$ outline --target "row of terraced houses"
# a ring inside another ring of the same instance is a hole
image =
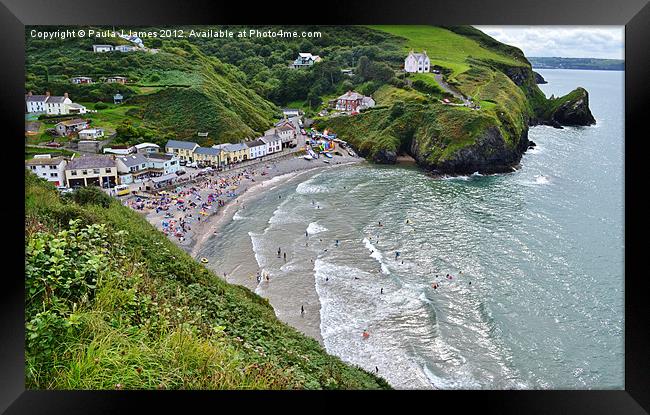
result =
[[[300,130],[299,117],[295,117],[282,120],[275,124],[274,128],[266,131],[265,135],[256,139],[237,143],[226,143],[214,145],[210,147],[201,147],[197,143],[188,141],[169,140],[165,146],[165,150],[168,154],[172,154],[178,158],[182,164],[195,163],[199,166],[221,167],[249,160],[257,159],[268,155],[280,152],[284,148],[294,146]]]

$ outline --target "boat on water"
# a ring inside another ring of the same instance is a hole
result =
[[[306,155],[302,157],[306,160],[313,160],[313,157],[310,155]]]
[[[322,154],[326,155],[324,156],[331,159],[332,158],[334,157],[329,153],[326,152]]]
[[[352,150],[348,149],[348,151],[347,151],[350,156],[355,157],[356,157],[356,155]]]
[[[324,163],[329,164],[330,164],[329,160],[323,160]]]
[[[205,257],[203,257],[199,260],[203,263],[207,263],[209,262],[207,258]]]

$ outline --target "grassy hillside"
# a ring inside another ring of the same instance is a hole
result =
[[[482,107],[477,111],[462,107],[445,106],[439,103],[440,98],[447,96],[431,74],[409,74],[407,79],[412,80],[412,88],[384,86],[375,92],[377,103],[389,108],[368,111],[357,116],[321,121],[317,124],[323,128],[328,127],[360,149],[364,153],[376,158],[384,152],[408,152],[425,166],[438,166],[453,158],[462,149],[475,147],[491,127],[497,128],[504,151],[518,151],[521,139],[525,134],[529,121],[535,117],[538,108],[547,105],[544,96],[531,79],[530,66],[519,49],[501,44],[471,27],[446,28],[425,26],[369,26],[375,30],[387,32],[399,38],[404,52],[414,49],[418,51],[426,50],[433,65],[440,67],[448,82],[465,96],[469,96]]]
[[[138,138],[160,138],[163,142],[168,138],[196,138],[196,132],[209,132],[211,142],[235,140],[261,133],[270,126],[279,109],[250,88],[246,81],[246,76],[234,66],[222,63],[218,58],[204,54],[200,48],[183,39],[170,39],[161,44],[159,53],[136,52],[124,53],[118,52],[92,53],[93,39],[75,39],[44,41],[27,37],[26,89],[42,94],[46,89],[56,96],[68,92],[74,102],[92,103],[97,101],[112,102],[113,94],[118,91],[124,95],[129,111],[120,111],[118,119],[114,119],[110,108],[91,115],[99,125],[119,131],[119,125],[141,129],[132,134],[123,134],[117,140],[138,142]],[[128,76],[128,85],[106,84],[97,80],[112,75]],[[96,82],[89,85],[75,85],[70,82],[72,76],[92,76]],[[111,38],[108,43],[114,44],[126,42]]]
[[[26,298],[26,387],[32,389],[280,389],[303,388],[384,389],[390,387],[384,380],[362,370],[345,364],[338,358],[328,355],[318,343],[278,320],[268,302],[245,288],[228,284],[196,262],[138,215],[96,189],[84,189],[62,199],[51,185],[26,171]]]
[[[450,80],[469,69],[471,59],[500,62],[512,66],[518,66],[526,64],[517,58],[485,47],[479,42],[467,36],[471,32],[467,31],[462,35],[442,27],[409,25],[405,26],[378,25],[369,27],[375,30],[386,32],[406,40],[403,44],[403,50],[406,54],[411,49],[418,51],[426,50],[432,66],[437,65],[451,70]]]

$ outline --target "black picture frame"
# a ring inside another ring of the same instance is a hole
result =
[[[37,413],[94,414],[168,410],[187,411],[202,403],[217,411],[226,403],[235,404],[241,409],[257,403],[269,408],[271,404],[313,405],[316,400],[341,405],[341,398],[351,398],[351,409],[374,410],[392,401],[401,407],[418,400],[430,411],[442,410],[442,405],[451,403],[453,412],[463,412],[474,404],[480,412],[507,414],[573,413],[578,414],[643,414],[650,410],[650,366],[648,332],[650,325],[644,281],[642,243],[626,243],[625,274],[625,391],[446,391],[343,394],[339,392],[300,393],[168,391],[30,391],[24,389],[24,281],[21,276],[24,266],[24,239],[23,206],[19,200],[24,191],[22,176],[23,162],[17,155],[23,133],[25,25],[58,25],[113,24],[123,26],[190,24],[325,24],[386,24],[563,25],[625,25],[625,134],[625,219],[633,224],[643,210],[643,189],[638,178],[643,177],[644,126],[649,99],[650,61],[650,6],[647,0],[610,1],[566,0],[534,1],[512,0],[485,1],[475,0],[446,0],[442,1],[406,0],[391,2],[331,0],[323,3],[282,3],[254,4],[250,2],[219,4],[208,1],[97,1],[0,0],[0,35],[2,54],[0,100],[0,113],[6,117],[4,150],[6,195],[2,217],[6,241],[0,307],[0,410],[10,414]],[[644,242],[641,226],[630,226],[625,239]]]

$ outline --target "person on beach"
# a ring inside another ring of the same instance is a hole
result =
[[[337,239],[335,243],[335,244],[338,248],[339,244],[339,240]]]
[[[284,262],[286,262],[287,258],[286,251],[284,254]]]
[[[280,258],[281,256],[281,248],[278,248],[278,250],[277,257]]]

